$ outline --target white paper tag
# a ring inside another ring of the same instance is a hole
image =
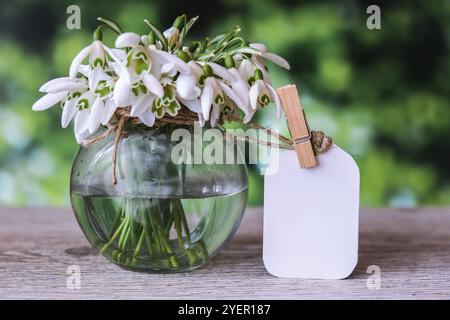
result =
[[[263,258],[267,271],[274,276],[292,278],[341,279],[348,277],[355,268],[358,258],[359,191],[359,169],[351,156],[335,145],[329,151],[317,157],[318,163],[317,167],[306,169],[300,169],[295,151],[280,151],[279,162],[275,161],[269,165],[268,171],[274,172],[270,166],[277,166],[278,174],[265,175],[264,208]]]

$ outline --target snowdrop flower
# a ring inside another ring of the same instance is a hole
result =
[[[149,53],[147,49],[143,46],[138,44],[140,42],[140,38],[137,34],[131,33],[126,33],[119,36],[116,41],[116,47],[127,47],[131,48],[126,57],[122,63],[121,69],[119,73],[119,77],[123,79],[127,84],[132,84],[141,80],[144,74],[149,74],[152,67],[152,61]]]
[[[123,78],[119,78],[114,89],[114,96],[113,100],[116,106],[121,107],[131,106],[130,115],[138,117],[147,125],[152,126],[154,122],[154,117],[152,114],[148,114],[153,101],[156,97],[155,92],[159,95],[163,96],[163,90],[159,81],[150,76],[143,77],[143,81],[131,85],[126,82]],[[152,92],[148,89],[152,87]],[[143,114],[144,112],[148,113]]]
[[[99,81],[96,90],[94,91],[96,98],[91,110],[88,123],[88,129],[91,134],[95,132],[101,124],[106,125],[109,121],[113,115],[117,108],[117,106],[112,98],[113,88],[116,82],[111,78],[107,78],[109,79]]]
[[[117,63],[120,61],[117,53],[103,44],[101,40],[101,32],[99,28],[95,32],[94,40],[91,44],[80,51],[72,61],[69,71],[69,78],[75,79],[82,65],[82,62],[87,58],[89,58],[89,62],[87,70],[85,69],[83,73],[87,76],[89,83],[89,87],[91,91],[94,91],[99,81],[104,77],[109,66],[109,62],[107,58],[108,55],[112,57]]]
[[[230,97],[233,102],[238,105],[241,105],[241,100],[237,94],[229,87],[228,83],[234,83],[237,79],[222,66],[212,63],[208,63],[204,65],[204,84],[202,93],[200,99],[203,118],[206,120],[210,120],[211,109],[216,115],[219,109],[220,111],[220,106],[224,104],[226,96]],[[223,80],[221,81],[215,78],[214,75],[220,76]]]
[[[172,116],[176,116],[181,107],[177,99],[176,86],[172,83],[170,79],[166,78],[167,79],[163,79],[163,86],[164,94],[160,97],[158,97],[153,101],[151,110],[157,118],[162,118],[166,113]]]
[[[52,80],[43,85],[39,91],[47,93],[33,105],[32,109],[36,111],[45,110],[60,102],[63,108],[61,119],[61,125],[65,129],[74,118],[75,125],[75,135],[78,142],[85,138],[88,134],[92,133],[102,124],[108,123],[115,110],[115,106],[112,101],[107,99],[110,95],[112,82],[104,80],[100,81],[94,93],[89,90],[89,85],[87,80],[83,78],[72,79],[69,77],[65,77]]]
[[[205,65],[204,68],[206,79],[204,79],[204,85],[202,93],[200,98],[202,114],[205,120],[210,120],[211,109],[217,110],[218,107],[225,102],[224,94],[221,86],[219,81],[214,77],[212,69],[209,65]]]
[[[242,77],[235,65],[236,63],[233,57],[227,56],[225,59],[225,64],[228,69],[228,72],[232,74],[236,80],[231,82],[231,86],[233,91],[237,96],[235,100],[236,105],[243,111],[245,115],[249,114],[251,110],[250,106],[249,97],[249,91],[250,87],[248,82],[248,78],[246,76]]]
[[[198,85],[200,81],[203,74],[203,70],[197,63],[193,61],[189,61],[187,64],[189,68],[189,72],[184,72],[180,73],[176,81],[176,88],[179,96],[183,99],[192,100],[199,97],[201,92],[199,85]]]
[[[164,91],[159,79],[164,73],[169,73],[172,77],[178,70],[190,72],[190,70],[182,60],[169,53],[158,49],[153,45],[147,48],[140,45],[141,37],[134,33],[124,33],[119,36],[116,41],[116,47],[132,47],[123,64],[114,92],[114,98],[117,105],[124,106],[131,105],[134,111],[133,102],[139,101],[141,97],[137,96],[133,97],[129,92],[134,88],[139,88],[143,83],[149,92],[155,96],[160,98],[164,95]],[[141,93],[145,94],[141,89]]]
[[[63,106],[63,111],[61,121],[62,128],[66,128],[74,116],[77,110],[78,99],[88,90],[88,84],[86,80],[82,78],[71,79],[70,77],[64,77],[51,80],[44,84],[39,90],[47,94],[33,104],[32,110],[37,111],[43,111],[59,103]]]
[[[167,64],[173,67],[173,70],[184,73],[191,73],[191,68],[187,64],[187,63],[180,58],[174,54],[159,49],[154,45],[150,45],[148,48],[151,56],[160,68],[156,68],[152,70],[156,77],[160,77],[162,67]]]
[[[238,70],[238,72],[241,78],[248,82],[251,82],[252,78],[253,78],[255,70],[255,67],[253,63],[248,59],[243,59],[240,63]]]
[[[120,77],[124,77],[127,83],[131,84],[141,80],[143,75],[152,73],[154,77],[159,78],[161,74],[161,70],[164,65],[171,62],[178,70],[188,72],[189,70],[185,63],[180,59],[172,54],[158,49],[154,44],[147,47],[142,43],[141,38],[138,34],[130,32],[121,34],[117,38],[115,44],[116,48],[131,48],[122,64],[122,69],[120,73]]]
[[[249,91],[250,101],[250,105],[255,112],[258,108],[262,108],[266,106],[272,101],[275,103],[276,108],[276,112],[277,118],[281,118],[281,112],[282,108],[280,99],[279,99],[278,95],[273,87],[262,80],[263,76],[261,70],[257,69],[255,72],[254,77],[255,80]]]
[[[154,98],[163,96],[164,92],[163,88],[158,79],[150,72],[154,67],[153,63],[156,59],[152,59],[150,52],[147,48],[141,45],[141,37],[134,33],[122,33],[116,40],[115,47],[124,48],[131,48],[124,61],[117,82],[115,86],[113,95],[115,104],[120,107],[124,107],[131,106],[131,115],[139,117],[143,123],[152,127],[155,117],[150,109]]]
[[[180,35],[180,31],[175,27],[173,26],[171,27],[165,31],[164,31],[163,35],[166,37],[168,42],[169,48],[173,48],[175,46],[178,41]]]
[[[43,85],[39,90],[46,94],[33,104],[33,110],[39,111],[47,109],[59,103],[62,107],[61,125],[66,128],[73,119],[76,139],[79,143],[92,134],[102,125],[108,125],[118,108],[130,108],[130,116],[135,117],[149,127],[153,126],[156,120],[167,115],[175,117],[180,109],[184,107],[195,113],[201,125],[208,121],[214,126],[220,121],[222,115],[240,116],[244,112],[244,122],[249,122],[255,112],[272,102],[276,104],[277,116],[281,116],[281,103],[273,87],[262,58],[267,59],[289,69],[289,64],[278,55],[268,52],[264,45],[256,43],[249,45],[254,49],[249,49],[241,37],[236,37],[238,30],[228,34],[226,40],[220,42],[224,35],[211,39],[220,39],[202,43],[197,40],[186,47],[183,42],[185,35],[197,18],[188,21],[184,15],[177,18],[172,26],[162,33],[153,25],[145,20],[152,32],[143,36],[130,32],[123,33],[121,28],[115,23],[102,18],[103,25],[96,29],[93,42],[78,53],[71,64],[68,76],[52,80]],[[113,49],[103,44],[101,29],[106,26],[119,33]],[[255,49],[261,54],[253,54]]]
[[[288,70],[290,70],[290,66],[288,62],[283,58],[275,53],[267,52],[267,48],[264,44],[258,43],[253,43],[249,46],[261,52],[261,57],[271,61],[276,64]],[[259,58],[255,57],[256,61],[257,60]]]
[[[167,41],[169,48],[174,48],[177,44],[180,37],[180,31],[184,26],[184,21],[186,18],[185,14],[176,18],[173,24],[173,26],[163,32],[164,37],[168,40]]]

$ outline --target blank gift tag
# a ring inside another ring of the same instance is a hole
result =
[[[276,173],[265,176],[264,207],[263,258],[267,271],[276,277],[328,279],[340,279],[348,277],[356,266],[358,257],[359,192],[359,169],[351,156],[335,145],[331,149],[317,157],[318,165],[314,168],[300,169],[296,153],[290,150],[280,152],[278,161],[274,160],[268,165],[267,172]]]

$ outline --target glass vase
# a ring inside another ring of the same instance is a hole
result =
[[[121,267],[137,271],[158,272],[175,272],[192,270],[205,264],[231,237],[239,225],[246,206],[248,183],[246,165],[238,159],[242,156],[236,146],[225,139],[221,140],[224,152],[232,152],[235,157],[232,164],[216,163],[205,163],[205,161],[194,161],[194,151],[203,153],[210,143],[197,140],[198,135],[180,149],[180,141],[174,141],[172,134],[182,126],[166,125],[149,129],[138,126],[125,127],[126,136],[120,139],[118,143],[114,171],[114,133],[88,146],[80,147],[72,168],[71,181],[71,203],[79,224],[90,243],[104,256]],[[183,150],[184,155],[192,156],[190,161],[173,161],[174,150]],[[193,127],[182,128],[194,137]],[[113,185],[112,178],[113,174],[117,182]]]

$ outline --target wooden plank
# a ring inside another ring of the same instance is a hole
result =
[[[145,274],[126,271],[108,262],[91,248],[77,225],[70,209],[0,209],[0,299],[93,299],[105,298],[118,299],[262,299],[338,299],[396,299],[401,298],[450,299],[450,208],[402,209],[363,209],[361,215],[360,253],[358,266],[350,278],[345,280],[310,280],[274,278],[265,271],[261,258],[262,228],[261,209],[249,209],[236,236],[207,266],[193,272],[178,274]],[[66,288],[67,268],[71,265],[79,265],[81,272],[81,290],[71,290]],[[371,274],[366,273],[370,265],[379,265],[381,272],[381,289],[368,289],[367,282]]]

